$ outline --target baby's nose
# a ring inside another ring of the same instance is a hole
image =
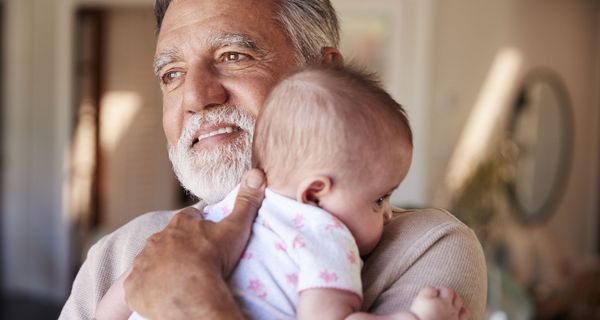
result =
[[[392,210],[389,209],[384,212],[384,225],[388,223],[391,220],[392,216]]]

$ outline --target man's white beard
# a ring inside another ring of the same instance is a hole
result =
[[[240,182],[243,175],[250,167],[251,161],[251,144],[255,120],[252,115],[236,107],[230,106],[221,106],[223,107],[212,108],[205,112],[196,114],[189,118],[185,124],[178,142],[176,146],[168,145],[169,156],[175,172],[182,186],[194,195],[210,204],[220,201]],[[194,135],[200,128],[220,124],[237,125],[241,130],[241,135],[232,142],[220,144],[197,150],[191,148],[194,139]]]

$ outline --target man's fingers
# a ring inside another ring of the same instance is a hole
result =
[[[195,309],[199,300],[206,301],[192,296],[198,293],[194,288],[210,283],[226,287],[222,277],[232,270],[240,256],[247,239],[239,239],[245,229],[235,228],[233,223],[217,223],[204,219],[203,213],[191,206],[177,213],[163,230],[149,237],[143,249],[134,260],[132,271],[124,282],[126,301],[130,307],[148,318],[161,319],[189,319],[189,316],[177,316]],[[180,307],[173,310],[163,307],[176,304]],[[210,292],[200,292],[203,297]],[[163,281],[167,276],[170,281]]]
[[[126,292],[125,297],[126,302],[129,304],[129,299],[127,293],[128,292],[133,289],[134,290],[136,289],[132,287],[134,286],[135,282],[133,282],[136,274],[134,273],[132,276],[133,267],[130,267],[124,276],[123,285],[123,290]]]
[[[173,227],[186,226],[191,220],[202,219],[202,212],[197,209],[193,207],[186,207],[173,216],[168,225],[168,227]]]
[[[235,224],[245,226],[250,224],[254,220],[255,216],[263,201],[266,184],[266,180],[263,171],[256,169],[252,169],[244,175],[234,206],[232,213],[226,219]]]
[[[246,245],[249,238],[252,224],[261,205],[264,198],[264,193],[266,185],[264,174],[261,170],[253,169],[246,173],[242,180],[234,206],[233,210],[230,215],[216,225],[216,236],[222,244],[228,246],[227,250],[227,254],[220,257],[223,259],[221,265],[223,274],[228,275],[237,263]]]
[[[123,288],[125,292],[125,300],[128,306],[132,309],[140,311],[145,309],[145,304],[144,306],[143,300],[136,296],[138,299],[135,299],[133,295],[137,292],[142,292],[145,290],[142,286],[143,282],[140,282],[138,278],[143,271],[143,267],[140,268],[139,263],[135,263],[129,270],[123,282]],[[135,259],[137,262],[138,258]]]

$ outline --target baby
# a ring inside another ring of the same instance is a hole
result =
[[[371,78],[358,71],[347,68],[315,68],[300,70],[283,79],[272,91],[264,106],[256,123],[253,148],[253,165],[264,170],[268,184],[264,200],[253,226],[251,240],[229,280],[229,285],[244,313],[253,319],[368,319],[378,317],[359,312],[362,302],[361,257],[370,253],[380,240],[384,225],[392,216],[390,196],[407,174],[412,158],[412,135],[404,110]],[[415,298],[409,310],[388,316],[395,319],[467,319],[468,315],[461,298],[450,289],[426,287]],[[127,318],[131,313],[125,303],[122,286],[123,276],[109,290],[98,306],[95,318]],[[222,201],[204,209],[205,218],[217,222],[230,213],[237,193],[237,188]],[[135,312],[130,319],[141,319]]]

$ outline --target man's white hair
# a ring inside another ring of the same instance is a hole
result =
[[[329,0],[273,0],[275,12],[274,20],[281,26],[285,34],[294,46],[296,55],[296,59],[299,64],[310,64],[318,61],[322,54],[321,50],[325,47],[330,47],[337,48],[339,45],[339,25],[336,13]],[[157,33],[160,32],[163,19],[167,9],[173,0],[155,0],[155,13]]]

